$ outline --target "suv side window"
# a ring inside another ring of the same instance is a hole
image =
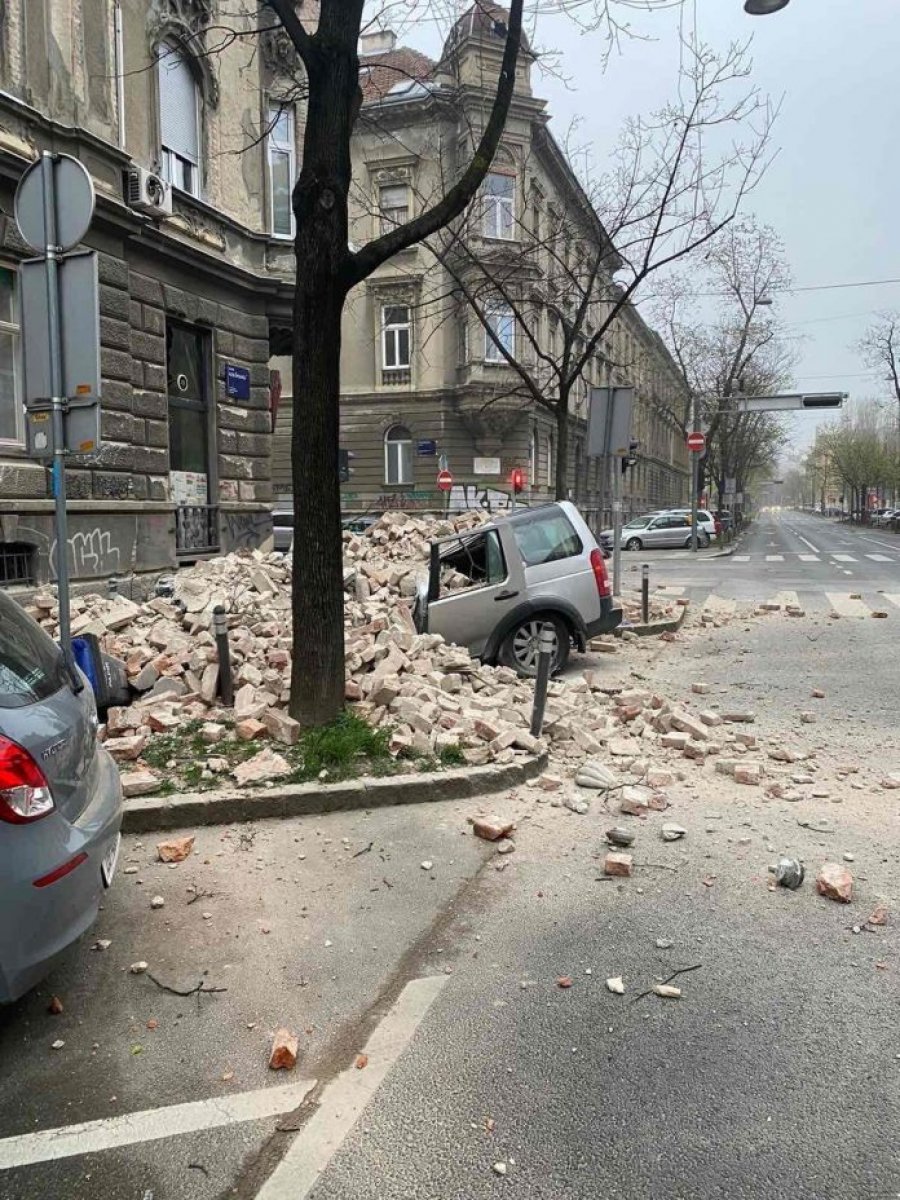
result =
[[[550,512],[539,512],[511,523],[513,533],[525,566],[533,566],[548,563],[579,555],[583,549],[582,541],[563,511],[558,509]]]
[[[12,600],[0,593],[0,709],[20,708],[47,698],[64,686],[67,681],[60,650],[35,622]]]
[[[450,570],[468,578],[473,586],[481,587],[502,583],[508,575],[498,530],[492,529],[487,531],[464,536],[441,553],[440,563],[441,571]]]

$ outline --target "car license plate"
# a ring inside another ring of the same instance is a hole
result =
[[[101,862],[101,876],[104,888],[110,888],[115,873],[121,841],[121,834],[119,834],[113,844],[104,856]]]

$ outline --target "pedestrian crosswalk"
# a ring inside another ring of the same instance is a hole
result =
[[[734,563],[746,563],[763,560],[770,563],[797,561],[809,563],[833,562],[843,564],[862,562],[866,560],[878,563],[900,563],[900,555],[894,556],[878,553],[851,554],[840,552],[820,552],[816,553],[796,552],[786,552],[784,553],[759,555],[747,554],[736,554],[730,557]]]
[[[775,606],[782,611],[794,610],[810,616],[832,615],[848,618],[868,618],[875,615],[900,617],[900,593],[838,591],[830,584],[817,589],[781,590],[773,593],[765,591],[764,585],[738,587],[736,595],[723,595],[719,592],[710,593],[708,587],[670,584],[659,586],[658,593],[661,599],[672,600],[685,596],[690,600],[692,609],[709,613],[715,617],[730,616],[739,611],[745,612],[760,605]]]

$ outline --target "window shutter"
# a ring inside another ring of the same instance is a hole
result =
[[[165,44],[158,49],[159,110],[161,143],[167,149],[195,165],[199,163],[198,89],[193,73],[184,56],[172,46]]]

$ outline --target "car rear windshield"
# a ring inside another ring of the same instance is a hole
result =
[[[548,512],[536,512],[513,522],[512,527],[519,550],[526,566],[532,566],[553,562],[580,554],[583,549],[583,544],[577,532],[563,511],[556,509]]]
[[[67,682],[59,649],[35,622],[10,598],[0,593],[0,709],[20,708],[47,698],[59,690]]]

